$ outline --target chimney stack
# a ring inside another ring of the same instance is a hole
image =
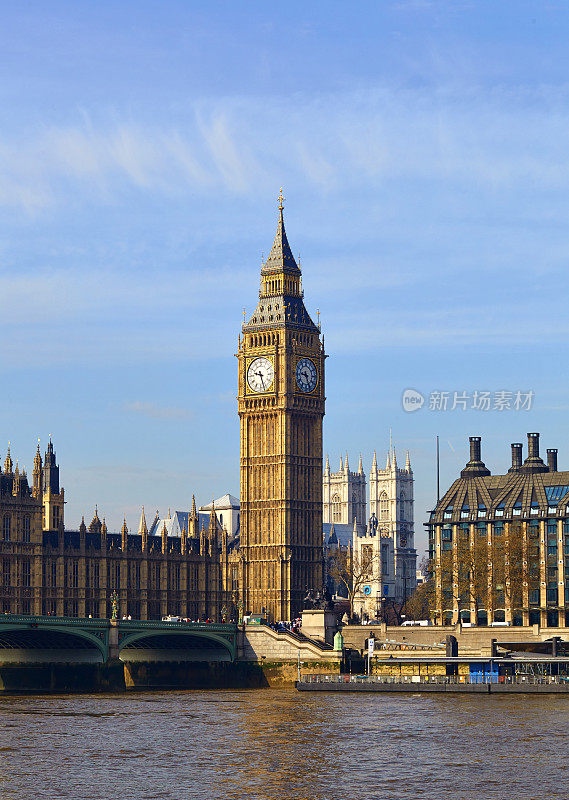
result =
[[[545,464],[539,455],[539,433],[528,433],[528,455],[524,462],[522,469],[523,472],[548,472],[549,468]]]
[[[547,449],[547,462],[549,471],[554,472],[558,472],[557,461],[557,457],[558,449]]]
[[[528,458],[539,458],[539,433],[527,433],[528,441]]]
[[[511,443],[511,450],[512,462],[510,471],[518,471],[522,464],[522,451],[523,447],[522,443]]]
[[[469,437],[470,447],[470,462],[477,462],[481,461],[481,437]]]
[[[470,459],[463,470],[461,472],[461,477],[470,477],[490,475],[490,471],[486,467],[481,458],[481,437],[469,437],[470,449]]]

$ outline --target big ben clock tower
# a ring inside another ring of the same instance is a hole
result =
[[[324,349],[319,330],[305,310],[300,271],[287,240],[283,217],[282,189],[279,198],[277,231],[271,251],[261,270],[259,302],[250,320],[243,325],[238,354],[238,411],[240,419],[241,588],[244,613],[263,613],[273,620],[290,620],[300,612],[307,589],[321,589],[323,581],[322,566],[322,424],[324,413]]]

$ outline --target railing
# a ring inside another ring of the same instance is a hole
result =
[[[203,630],[211,632],[236,632],[237,628],[236,624],[232,623],[224,623],[190,622],[170,620],[127,620],[122,619],[116,620],[120,625],[120,627],[145,628],[155,628],[157,627],[169,629],[184,629]]]
[[[372,675],[312,674],[301,675],[300,683],[335,684],[361,684],[365,685],[386,684],[411,684],[415,685],[428,684],[451,684],[455,685],[492,684],[539,685],[568,685],[569,678],[565,676],[548,676],[520,675],[504,676],[490,675],[480,676],[476,675],[458,676],[434,675],[408,675],[404,676]]]
[[[112,621],[118,623],[121,627],[142,628],[149,628],[184,629],[203,630],[211,632],[236,632],[237,626],[233,623],[202,623],[178,621],[154,620],[133,620],[118,619]],[[70,623],[76,626],[89,626],[100,627],[109,625],[110,620],[103,618],[89,618],[41,615],[0,614],[0,624],[4,623],[39,624],[53,625]]]
[[[392,640],[387,640],[383,642],[375,641],[375,650],[411,651],[434,650],[440,649],[445,651],[446,647],[446,643],[435,643],[431,645],[425,644],[406,642],[400,642]]]

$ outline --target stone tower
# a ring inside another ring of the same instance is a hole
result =
[[[65,501],[63,488],[60,489],[59,480],[59,468],[56,461],[56,457],[51,439],[50,437],[43,464],[41,483],[42,496],[44,511],[44,530],[63,530],[64,524],[64,509]]]
[[[250,320],[243,325],[238,348],[238,411],[240,419],[241,569],[240,582],[244,613],[261,613],[274,620],[294,618],[301,610],[307,589],[321,590],[323,582],[322,555],[322,424],[324,412],[324,347],[319,330],[304,307],[301,273],[287,240],[283,217],[282,190],[279,198],[277,231],[271,251],[261,270],[259,302]]]
[[[370,526],[378,529],[381,536],[389,535],[393,539],[395,568],[395,586],[396,600],[402,602],[410,596],[416,587],[416,551],[414,547],[413,476],[408,452],[404,469],[398,466],[394,447],[388,454],[385,469],[378,469],[375,451],[370,474]]]
[[[357,472],[352,472],[349,467],[347,452],[344,460],[340,456],[340,469],[336,472],[331,472],[328,458],[327,457],[323,478],[323,522],[353,525],[355,519],[360,526],[366,526],[366,480],[360,455],[358,468]]]

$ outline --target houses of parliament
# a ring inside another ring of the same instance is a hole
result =
[[[26,473],[13,463],[9,448],[0,475],[0,558],[1,562],[0,611],[7,613],[110,618],[113,597],[118,600],[119,614],[145,620],[171,615],[203,620],[236,619],[239,613],[262,613],[271,619],[291,619],[301,611],[307,589],[321,589],[323,582],[322,495],[322,423],[325,403],[324,348],[319,326],[313,322],[304,305],[301,272],[290,247],[285,230],[281,190],[276,234],[270,253],[261,270],[258,303],[249,321],[243,324],[238,343],[238,413],[240,421],[240,523],[236,532],[223,526],[212,505],[209,515],[197,512],[194,498],[190,509],[147,526],[143,509],[137,533],[130,533],[125,522],[120,533],[110,533],[96,508],[88,527],[83,519],[78,531],[65,528],[65,496],[51,439],[43,457],[37,447],[31,486]]]

